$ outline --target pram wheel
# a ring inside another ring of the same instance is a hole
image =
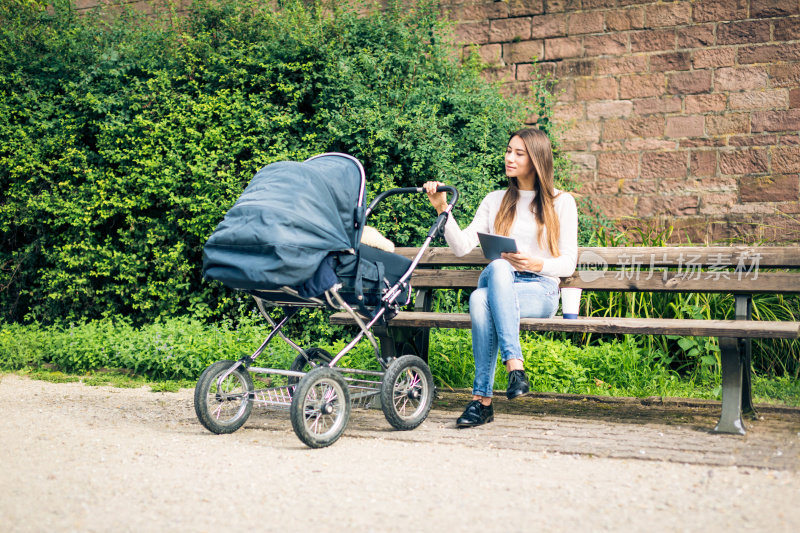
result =
[[[236,362],[227,360],[223,360],[210,365],[201,375],[195,388],[194,401],[195,412],[199,420],[204,427],[213,433],[220,434],[232,433],[241,427],[251,414],[253,404],[250,400],[250,395],[254,389],[252,379],[247,370],[240,366],[228,375],[218,387],[218,379],[230,369]]]
[[[388,422],[395,428],[399,430],[410,430],[415,428],[423,422],[431,409],[434,389],[432,374],[427,364],[420,357],[413,355],[404,355],[393,361],[385,372],[381,385],[380,393],[381,407]]]
[[[320,366],[309,371],[299,382],[294,392],[290,409],[290,415],[293,428],[299,439],[311,448],[319,448],[331,445],[341,436],[348,422],[351,410],[349,389],[345,381],[338,372],[328,366]]]
[[[307,358],[301,354],[296,357],[290,367],[291,371],[306,372],[320,365],[329,363],[332,359],[331,354],[325,350],[320,348],[312,347],[305,350]],[[297,384],[300,378],[294,377],[293,376],[288,378],[288,384],[293,385]]]

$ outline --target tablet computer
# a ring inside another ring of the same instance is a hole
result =
[[[516,253],[518,249],[515,241],[513,238],[479,232],[477,233],[484,256],[491,261],[501,257],[501,253],[506,252]]]

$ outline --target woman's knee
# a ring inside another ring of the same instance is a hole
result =
[[[482,271],[480,278],[482,283],[478,284],[484,286],[488,285],[490,280],[495,281],[505,279],[513,282],[514,276],[514,269],[508,261],[504,259],[495,259]]]

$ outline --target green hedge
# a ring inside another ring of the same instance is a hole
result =
[[[241,314],[242,299],[219,285],[200,280],[201,246],[257,169],[276,160],[301,159],[325,151],[344,151],[361,159],[367,169],[370,197],[384,189],[438,179],[456,185],[463,192],[460,217],[466,221],[485,193],[502,185],[502,151],[509,133],[535,112],[543,128],[550,129],[546,81],[539,80],[527,102],[510,99],[480,77],[481,64],[473,57],[461,63],[434,2],[404,3],[362,16],[335,5],[285,1],[272,11],[266,1],[195,2],[188,15],[146,17],[134,11],[77,15],[69,2],[61,0],[44,10],[37,1],[0,2],[0,222],[0,302],[3,320],[53,322],[124,315],[139,323],[184,313],[214,319]],[[380,210],[371,222],[401,245],[419,244],[433,213],[422,197]],[[559,182],[564,183],[569,164],[558,156]]]

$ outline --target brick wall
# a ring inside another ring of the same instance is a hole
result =
[[[505,91],[519,93],[528,90],[534,56],[542,69],[553,73],[560,82],[556,118],[565,125],[564,146],[577,166],[581,191],[621,226],[656,226],[674,223],[676,241],[757,240],[800,240],[800,0],[696,0],[678,1],[618,0],[441,0],[442,9],[456,24],[456,39],[465,45],[477,45],[481,56],[493,66],[486,75],[504,84]],[[122,0],[147,10],[165,0]],[[84,8],[113,0],[76,0],[77,7]],[[183,8],[188,0],[172,0]]]
[[[507,91],[526,91],[534,55],[542,68],[558,77],[560,94],[555,117],[567,126],[563,142],[578,167],[582,191],[621,225],[661,225],[674,222],[676,233],[672,240],[699,242],[726,239],[800,240],[800,0],[708,0],[655,2],[650,0],[452,0],[443,3],[450,17],[458,22],[456,34],[460,43],[478,45],[481,56],[495,67],[487,75],[506,84]]]

